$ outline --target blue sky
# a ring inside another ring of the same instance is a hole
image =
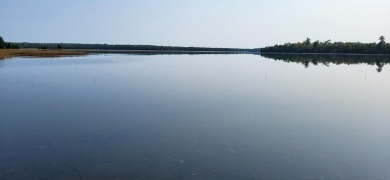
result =
[[[232,47],[253,48],[289,42],[303,41],[307,37],[317,40],[376,42],[380,35],[390,38],[390,0],[276,0],[272,1],[258,0],[139,0],[15,0],[0,0],[0,34],[6,41],[19,42],[63,42],[86,43],[133,44],[143,44],[189,46]]]

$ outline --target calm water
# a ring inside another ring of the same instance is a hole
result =
[[[17,58],[0,61],[0,179],[173,179],[390,179],[390,67],[385,65],[378,74],[376,65],[358,64],[321,64],[308,66],[304,63],[277,61],[254,55],[163,55],[151,56],[129,55],[94,55],[83,57],[47,58]]]

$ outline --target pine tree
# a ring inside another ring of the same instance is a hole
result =
[[[6,48],[5,47],[5,43],[2,37],[0,35],[0,49]]]

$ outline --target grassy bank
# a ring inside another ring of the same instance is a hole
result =
[[[71,56],[75,56],[86,55],[87,53],[88,52],[78,51],[58,50],[52,50],[32,49],[0,49],[0,60],[3,59],[15,57],[52,57]]]

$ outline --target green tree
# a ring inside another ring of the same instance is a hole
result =
[[[379,39],[380,42],[378,43],[377,48],[378,46],[378,50],[380,53],[384,53],[385,51],[385,44],[386,46],[385,37],[384,36],[380,36]],[[378,71],[379,73],[379,70]]]
[[[6,48],[5,47],[5,43],[2,37],[0,35],[0,49]]]
[[[310,45],[311,43],[311,39],[310,38],[306,38],[306,40],[304,42],[305,45]]]
[[[380,40],[379,44],[385,44],[385,37],[384,36],[380,36],[379,39]]]

